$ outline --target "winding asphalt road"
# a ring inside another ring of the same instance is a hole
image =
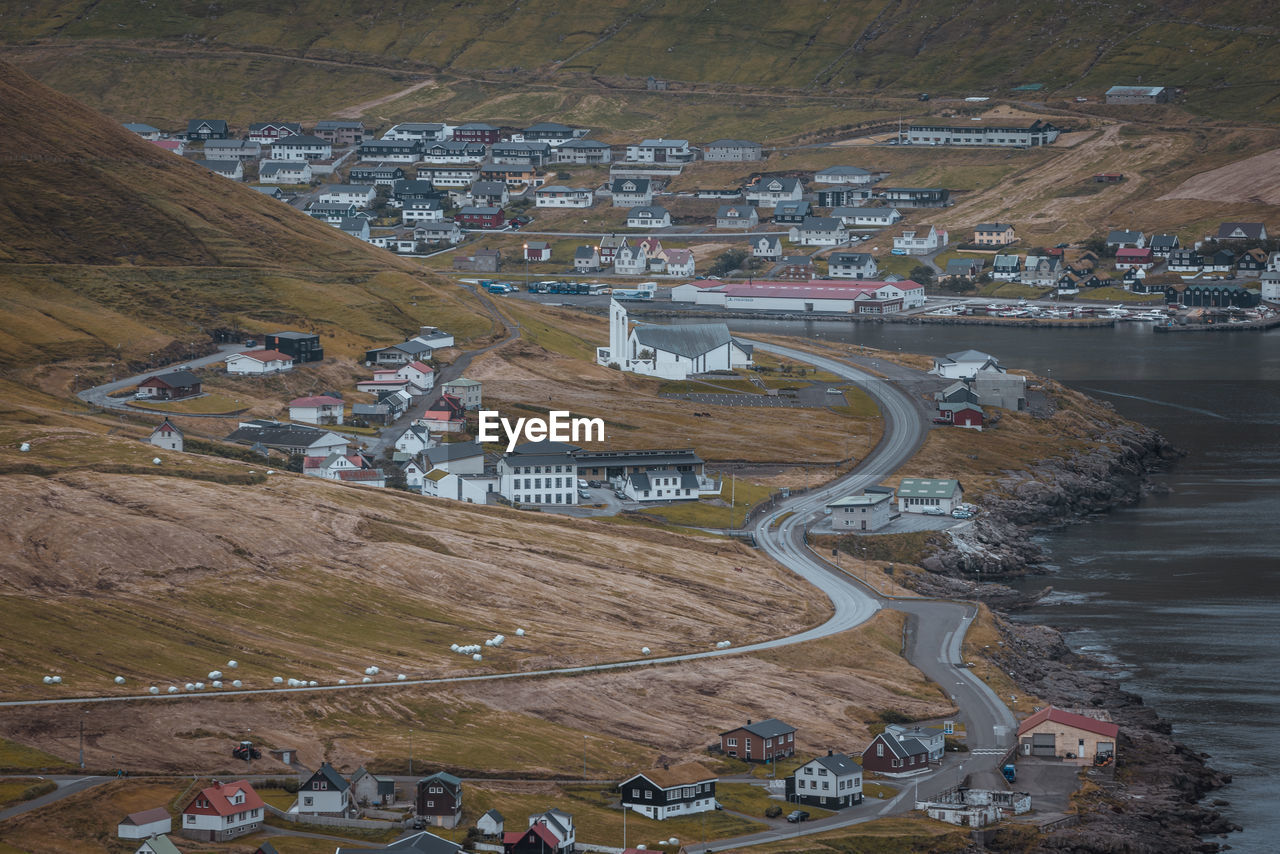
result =
[[[939,768],[913,778],[914,785],[882,803],[870,802],[822,820],[780,827],[736,839],[686,846],[689,854],[708,854],[713,850],[754,845],[855,824],[910,810],[917,796],[925,797],[963,781],[968,774],[991,778],[1003,753],[1011,744],[1015,719],[992,690],[961,664],[961,643],[975,612],[973,605],[949,601],[882,596],[817,556],[805,544],[805,529],[820,516],[827,501],[879,482],[902,466],[924,442],[928,423],[925,408],[902,386],[912,372],[891,363],[870,363],[894,380],[870,375],[840,361],[773,344],[751,342],[759,349],[807,363],[851,381],[877,400],[884,418],[883,438],[852,472],[822,487],[786,500],[756,520],[751,530],[762,550],[821,590],[831,600],[835,612],[825,623],[794,635],[726,649],[546,670],[308,687],[225,690],[210,692],[2,701],[0,707],[177,700],[201,696],[236,696],[331,691],[358,691],[396,686],[453,684],[542,676],[579,674],[674,663],[771,649],[828,637],[860,625],[884,607],[908,613],[906,658],[954,699],[965,727],[970,752],[963,761],[948,761]]]

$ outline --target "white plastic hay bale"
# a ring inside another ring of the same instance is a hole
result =
[[[25,453],[30,451],[30,443],[26,442],[22,442],[20,446],[20,451]]]
[[[160,465],[162,461],[159,457],[155,457],[152,459],[152,463],[156,465]]]
[[[525,628],[517,628],[515,634],[520,637],[523,637],[525,634]]]
[[[276,676],[272,679],[273,684],[280,684],[284,681],[283,678],[284,677]]]
[[[179,688],[175,686],[169,686],[166,693],[174,694],[179,692]]]
[[[318,686],[318,682],[314,680],[310,680],[310,681],[306,683],[308,687],[316,687]]]
[[[337,681],[339,685],[345,685],[347,684],[347,680],[345,678],[341,678]]]
[[[238,661],[233,659],[228,661],[226,666],[230,669],[234,669],[238,668]]]
[[[63,680],[61,676],[52,676],[52,684],[61,684]]]
[[[265,475],[273,475],[276,473],[275,470],[267,470]]]
[[[195,682],[195,686],[197,690],[204,690],[206,686],[204,682]]]
[[[222,675],[222,671],[218,670],[214,670],[209,672],[208,677],[211,680],[216,680],[221,679]]]
[[[184,685],[185,690],[190,691],[195,690],[195,684],[190,682],[189,682]]]
[[[401,673],[397,675],[397,681],[405,681],[407,678],[406,674]]]
[[[678,846],[679,842],[678,838],[672,837],[667,840],[667,844],[671,846]]]
[[[150,686],[149,691],[150,694],[155,695],[159,694],[159,688],[156,686]]]
[[[459,650],[459,646],[456,642],[450,645],[451,652],[452,651],[456,652]]]
[[[44,684],[53,684],[53,677],[46,675],[42,680]]]
[[[215,680],[211,683],[211,687],[215,689],[221,689],[223,686],[223,682],[220,680]]]
[[[115,684],[121,685],[125,683],[126,679],[122,676],[115,676],[114,679]]]
[[[373,681],[371,677],[366,676],[362,678],[362,683],[370,683]]]
[[[478,662],[483,660],[483,656],[479,653],[477,653],[472,656],[473,660]]]
[[[232,685],[235,688],[240,688],[244,685],[241,680],[237,679],[238,680],[233,680]]]
[[[641,650],[642,655],[648,655],[652,652],[651,651],[649,647],[645,646]]]
[[[365,669],[365,673],[370,676],[377,675],[380,671],[380,667],[372,665]]]

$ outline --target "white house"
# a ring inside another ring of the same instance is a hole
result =
[[[715,787],[718,779],[716,775],[698,763],[692,762],[635,774],[619,784],[622,807],[656,820],[696,814],[716,809]]]
[[[416,225],[413,232],[414,242],[427,244],[444,243],[455,245],[461,242],[465,236],[460,226],[454,220],[445,220],[436,222],[421,222]]]
[[[780,259],[782,255],[782,251],[780,239],[776,236],[762,236],[755,239],[751,242],[752,253],[754,257],[769,260],[775,260]]]
[[[482,405],[482,382],[463,377],[459,377],[444,384],[442,388],[443,393],[452,395],[458,398],[463,407],[468,411],[481,409]]]
[[[687,140],[671,139],[663,139],[646,139],[637,144],[628,145],[626,151],[626,160],[630,162],[653,163],[685,163],[692,162],[696,157],[696,153],[691,150]]]
[[[887,724],[884,731],[887,736],[900,741],[907,738],[912,738],[925,748],[930,762],[937,762],[942,760],[945,752],[945,730],[940,727],[922,727],[917,725]]]
[[[836,246],[848,243],[849,235],[841,219],[834,217],[805,217],[799,225],[792,226],[789,232],[789,239],[794,243],[812,246]]]
[[[242,163],[238,160],[196,160],[198,164],[223,177],[236,181],[242,181],[244,176]]]
[[[184,448],[184,434],[166,418],[151,433],[148,440],[149,444],[162,449],[182,452]]]
[[[397,451],[415,456],[437,445],[436,441],[432,439],[429,429],[423,425],[413,424],[404,431],[395,441],[394,446]]]
[[[309,183],[313,177],[311,167],[307,162],[299,160],[266,160],[259,165],[259,182],[266,184],[278,184],[293,185]]]
[[[934,364],[929,373],[949,379],[972,379],[979,371],[989,369],[1003,370],[995,357],[980,351],[971,349],[951,353],[941,357],[934,357]]]
[[[743,204],[720,205],[716,214],[716,228],[749,229],[758,225],[759,219],[756,207]]]
[[[167,809],[163,807],[157,807],[128,815],[117,825],[117,838],[135,840],[170,833],[172,828],[172,819]]]
[[[436,497],[482,505],[487,504],[491,494],[498,494],[499,479],[496,474],[474,474],[451,472],[436,467],[424,474],[421,485],[421,493],[425,496]]]
[[[697,500],[700,496],[700,484],[697,474],[691,471],[682,472],[672,468],[628,473],[625,477],[623,492],[629,499],[641,502],[687,500]]]
[[[435,445],[425,450],[427,461],[432,468],[456,474],[483,474],[485,469],[483,448],[477,442],[449,442]]]
[[[344,815],[352,809],[350,783],[327,762],[322,762],[319,768],[298,788],[297,812],[303,814]]]
[[[161,131],[153,126],[143,123],[123,123],[124,128],[145,140],[152,141],[158,141],[161,137]]]
[[[926,255],[946,245],[948,241],[948,234],[946,230],[937,228],[931,225],[924,224],[905,228],[901,236],[894,238],[892,254],[899,255]]]
[[[167,836],[163,835],[157,835],[144,840],[133,854],[181,854],[181,852]]]
[[[665,276],[691,278],[695,273],[695,259],[692,251],[688,249],[672,249],[664,249],[661,253],[666,263]]]
[[[521,444],[498,461],[497,470],[500,492],[503,497],[516,504],[551,505],[576,505],[578,501],[577,464],[572,452],[578,449],[562,442],[540,441]]]
[[[535,206],[546,208],[556,207],[583,208],[591,208],[594,203],[594,191],[588,187],[570,187],[562,185],[549,185],[538,188],[535,192]]]
[[[832,209],[831,216],[840,218],[846,226],[886,227],[895,224],[903,218],[898,209],[891,207],[867,207],[837,206]]]
[[[800,766],[788,780],[787,790],[794,803],[830,809],[841,809],[856,805],[863,800],[862,783],[862,765],[849,756],[828,751],[827,756],[820,756]]]
[[[950,513],[961,501],[964,489],[956,479],[947,479],[903,478],[899,483],[897,494],[899,512],[923,513],[934,508],[944,513]]]
[[[670,214],[666,209],[660,206],[642,206],[631,209],[628,213],[626,223],[629,228],[651,229],[666,228],[671,226],[672,222]]]
[[[343,419],[344,401],[340,398],[323,395],[296,398],[289,403],[289,417],[291,421],[315,424],[321,424],[342,425]]]
[[[840,252],[834,252],[828,258],[828,275],[833,278],[866,279],[872,279],[878,274],[878,266],[873,256],[868,253]]]
[[[476,827],[481,834],[487,837],[501,836],[504,831],[505,820],[502,814],[495,809],[490,809],[479,818],[476,822]]]
[[[653,191],[650,180],[646,178],[623,178],[612,181],[610,188],[612,195],[612,206],[630,208],[646,206],[651,204],[653,200]]]
[[[862,185],[873,183],[881,176],[859,167],[849,166],[833,166],[814,173],[814,183],[825,184],[839,184]]]
[[[620,275],[642,275],[647,272],[649,263],[646,245],[643,241],[633,245],[628,240],[617,251],[614,256],[614,271]]]
[[[411,225],[424,222],[433,222],[440,223],[444,221],[444,208],[439,199],[428,199],[424,200],[403,201],[401,209],[401,220],[404,225]]]
[[[1003,281],[1011,281],[1019,278],[1022,268],[1022,261],[1021,256],[1014,254],[996,254],[993,260],[992,278]]]
[[[418,360],[413,360],[403,365],[395,371],[395,378],[407,381],[408,385],[406,389],[412,396],[418,396],[434,388],[435,378],[435,369]]]
[[[889,523],[892,513],[892,493],[885,491],[846,496],[828,503],[825,508],[830,511],[831,526],[837,531],[848,530],[875,531]]]
[[[788,201],[799,201],[803,198],[804,185],[798,178],[762,178],[744,189],[744,199],[749,202],[754,202],[763,207],[775,207],[779,202]]]
[[[372,205],[376,198],[376,189],[373,185],[349,184],[325,185],[317,200],[322,203],[350,204],[359,209],[364,209]]]
[[[229,355],[224,360],[226,364],[226,372],[231,375],[256,375],[288,371],[292,369],[294,362],[293,356],[272,350],[254,350]]]
[[[735,340],[724,323],[666,326],[642,324],[631,328],[626,310],[616,299],[610,299],[610,332],[609,347],[597,348],[597,362],[602,365],[615,365],[625,371],[677,380],[687,379],[691,374],[748,367],[752,364],[752,348]]]
[[[724,284],[715,280],[699,280],[673,286],[671,290],[671,298],[673,302],[683,302],[694,303],[698,302],[698,295],[704,291],[722,289]]]
[[[451,138],[453,130],[449,125],[441,123],[404,122],[393,126],[380,137],[385,140],[437,142]]]
[[[1280,301],[1280,272],[1270,271],[1261,273],[1259,280],[1261,291],[1261,298],[1266,301],[1273,302]]]
[[[203,789],[192,798],[182,812],[181,835],[201,841],[226,841],[257,830],[263,825],[265,804],[247,781],[242,780],[228,783],[215,782],[213,786]]]
[[[576,248],[574,256],[574,267],[577,272],[596,272],[600,270],[601,262],[599,247],[592,245],[584,245]]]
[[[204,159],[209,160],[251,161],[258,159],[261,155],[261,148],[260,142],[231,139],[224,140],[208,140],[204,143],[203,150]]]
[[[612,159],[612,148],[608,144],[593,140],[575,139],[557,147],[553,152],[553,158],[558,162],[564,162],[580,164],[601,164],[610,163]]]
[[[279,160],[326,160],[332,157],[332,143],[314,136],[306,135],[291,135],[277,140],[271,144],[271,158]]]

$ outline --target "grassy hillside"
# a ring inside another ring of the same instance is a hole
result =
[[[848,92],[929,90],[953,93],[995,93],[1023,83],[1044,83],[1047,90],[1095,91],[1118,81],[1148,81],[1192,88],[1191,101],[1209,111],[1269,103],[1271,95],[1254,72],[1280,63],[1280,45],[1268,3],[1250,0],[1206,6],[1189,0],[1163,0],[1152,4],[998,2],[957,4],[938,0],[802,0],[778,5],[735,0],[693,6],[672,0],[636,4],[630,0],[566,0],[553,5],[492,3],[363,4],[342,0],[301,0],[284,16],[248,0],[232,0],[212,6],[194,2],[166,4],[159,10],[123,0],[44,0],[0,21],[0,38],[12,45],[182,46],[189,57],[195,53],[264,54],[382,67],[389,72],[433,71],[462,76],[495,71],[520,84],[531,78],[601,77],[618,86],[652,75],[689,84]],[[102,83],[71,68],[45,70],[82,91]],[[203,83],[207,92],[220,84],[213,73]],[[388,78],[386,92],[403,87]]]
[[[173,339],[208,340],[208,331],[222,327],[261,331],[270,326],[305,326],[337,338],[341,350],[355,350],[370,341],[393,339],[425,322],[448,326],[464,340],[490,333],[492,322],[463,291],[425,278],[418,266],[356,240],[297,211],[137,138],[108,118],[44,86],[8,64],[0,63],[0,346],[0,363],[80,356],[124,357],[161,349]]]

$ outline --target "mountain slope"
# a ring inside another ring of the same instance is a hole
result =
[[[458,288],[428,279],[416,264],[356,240],[300,212],[139,139],[108,118],[44,86],[11,65],[0,62],[0,348],[0,363],[80,356],[133,355],[161,349],[172,339],[207,340],[209,332],[223,327],[265,332],[267,326],[302,325],[337,337],[335,354],[358,351],[370,341],[394,339],[422,324],[448,325],[462,340],[491,333],[493,325],[473,297]]]

